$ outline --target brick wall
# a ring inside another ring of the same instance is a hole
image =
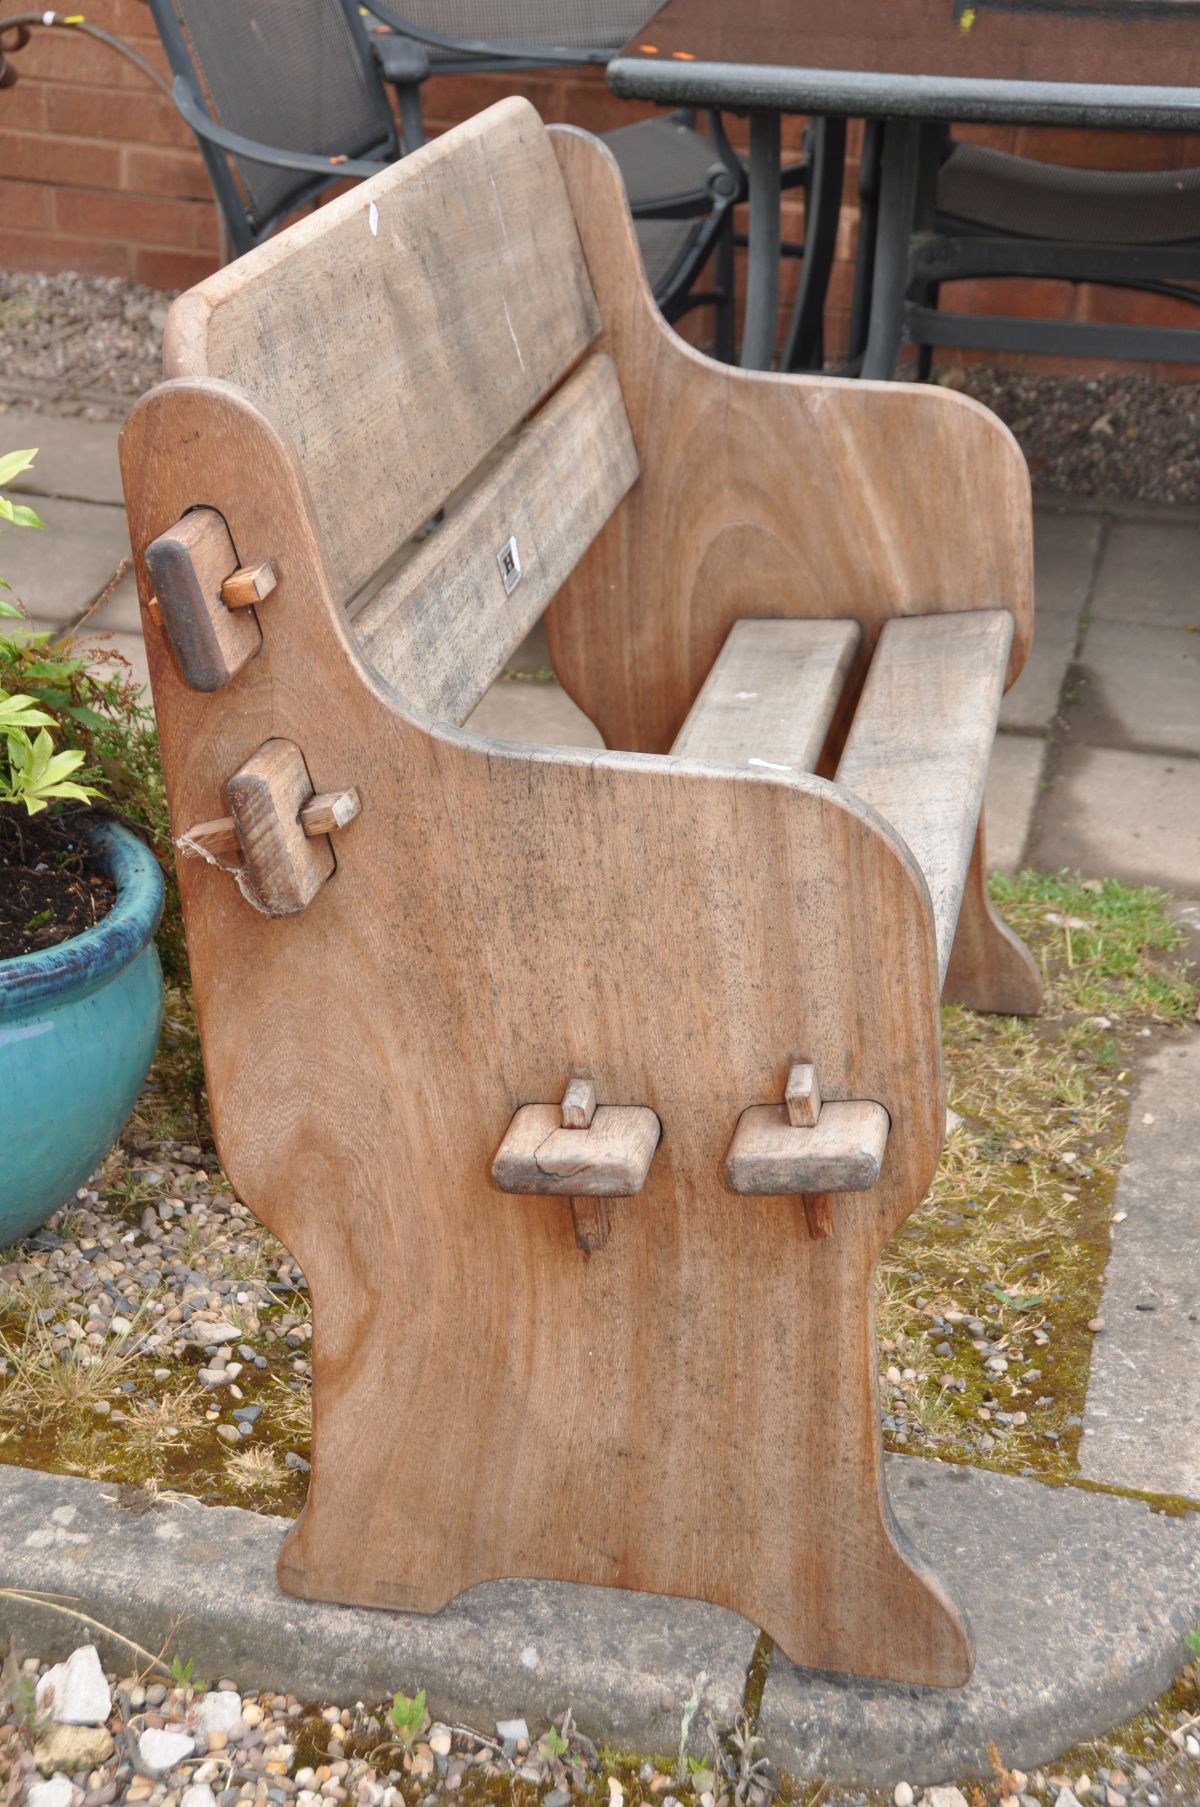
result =
[[[14,61],[18,82],[0,93],[0,267],[16,270],[70,270],[129,277],[161,289],[187,286],[216,267],[219,240],[216,215],[204,170],[190,134],[169,103],[136,68],[103,46],[76,34],[40,29]],[[440,130],[514,89],[526,93],[547,120],[567,120],[598,132],[638,116],[640,110],[614,99],[597,70],[568,73],[434,78],[425,87],[426,114],[431,132]],[[946,285],[946,304],[967,310],[1196,326],[1196,310],[1170,299],[1059,283],[1007,281]],[[1200,140],[1166,135],[1050,131],[1013,128],[963,132],[979,141],[1053,161],[1093,167],[1164,168],[1200,164]],[[846,196],[827,313],[828,340],[834,353],[845,343],[855,242],[858,129],[851,127]],[[143,0],[95,0],[86,13],[89,21],[119,34],[165,73],[166,65]],[[802,201],[795,193],[784,200],[785,235],[802,237]],[[781,310],[789,307],[798,271],[790,259],[784,268]],[[798,155],[803,122],[785,121],[785,148]],[[1200,380],[1200,370],[1149,366],[1154,375]],[[1096,371],[1092,360],[1057,361],[1054,368]]]

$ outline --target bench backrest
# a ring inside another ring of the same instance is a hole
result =
[[[361,641],[373,663],[413,704],[462,721],[636,478],[637,462],[615,372],[609,359],[586,355],[602,325],[562,177],[544,127],[528,103],[514,98],[336,200],[183,296],[169,315],[165,359],[167,376],[216,376],[230,381],[265,407],[294,443],[309,489],[335,592],[346,607],[362,604]],[[444,509],[444,516],[422,541],[413,538]],[[573,371],[549,405],[527,420]]]

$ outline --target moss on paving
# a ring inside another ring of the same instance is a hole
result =
[[[1059,1480],[1073,1477],[1095,1319],[1108,1249],[1124,1127],[1139,1057],[1192,1016],[1196,995],[1177,953],[1182,940],[1160,892],[1028,872],[992,881],[996,903],[1037,955],[1047,1001],[1038,1019],[983,1017],[952,1007],[944,1013],[949,1102],[957,1115],[931,1193],[886,1250],[879,1269],[877,1310],[885,1439],[889,1447]],[[227,1415],[195,1379],[205,1359],[198,1349],[170,1359],[171,1380],[153,1380],[162,1358],[137,1353],[136,1337],[108,1343],[93,1361],[55,1358],[35,1316],[49,1300],[33,1281],[0,1298],[0,1352],[9,1370],[0,1385],[0,1460],[294,1515],[304,1502],[305,1480],[282,1465],[284,1452],[310,1453],[308,1382],[292,1371],[245,1369],[239,1379],[244,1403],[264,1406],[253,1437],[232,1449],[216,1435]],[[188,996],[172,992],[160,1052],[128,1133],[97,1182],[106,1213],[132,1230],[159,1194],[140,1177],[130,1152],[152,1159],[164,1141],[209,1145],[198,1044]],[[288,1307],[258,1307],[259,1332],[277,1329]],[[264,1273],[283,1253],[264,1230],[259,1239]],[[226,1232],[212,1219],[195,1233],[213,1240]],[[70,1208],[55,1219],[60,1235],[73,1234]],[[1003,1373],[984,1368],[990,1354],[1007,1364]],[[209,1190],[225,1187],[213,1160]],[[289,1305],[294,1316],[308,1313],[300,1294]],[[124,1422],[108,1422],[113,1405],[125,1413]]]

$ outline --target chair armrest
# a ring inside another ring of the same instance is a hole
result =
[[[348,176],[364,179],[377,174],[389,165],[381,162],[316,155],[267,145],[229,130],[213,120],[195,98],[182,76],[176,76],[172,86],[172,99],[181,116],[197,135],[233,155],[276,167],[309,172],[335,179]]]
[[[610,745],[657,753],[669,749],[731,629],[740,618],[809,617],[859,621],[864,646],[850,687],[853,694],[882,625],[896,616],[1004,608],[1015,621],[1007,683],[1020,674],[1032,634],[1032,517],[1028,468],[1012,434],[996,417],[970,398],[941,387],[743,371],[716,362],[687,344],[662,321],[645,280],[618,168],[603,145],[567,126],[551,129],[606,329],[598,345],[614,357],[641,466],[641,477],[553,603],[548,617],[551,657],[558,676]]]
[[[415,40],[394,31],[375,30],[371,36],[371,43],[383,75],[388,81],[412,85],[422,84],[432,72],[427,50]]]

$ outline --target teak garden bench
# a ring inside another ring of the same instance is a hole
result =
[[[980,809],[1001,694],[1023,666],[1032,629],[1030,504],[1025,464],[1010,434],[979,405],[944,390],[746,373],[708,361],[664,326],[647,291],[616,166],[596,142],[509,99],[334,202],[182,296],[167,322],[166,382],[140,401],[123,432],[122,462],[174,833],[201,1030],[217,1146],[231,1185],[302,1263],[313,1298],[314,1458],[308,1503],[279,1558],[281,1586],[307,1597],[426,1612],[487,1578],[538,1576],[702,1598],[738,1610],[803,1665],[926,1684],[962,1684],[973,1661],[964,1618],[893,1524],[882,1482],[870,1289],[878,1253],[928,1189],[946,1130],[938,1000],[1015,1013],[1038,1008],[1034,965],[987,902]],[[461,725],[546,606],[554,671],[606,740],[603,752],[492,742]]]

